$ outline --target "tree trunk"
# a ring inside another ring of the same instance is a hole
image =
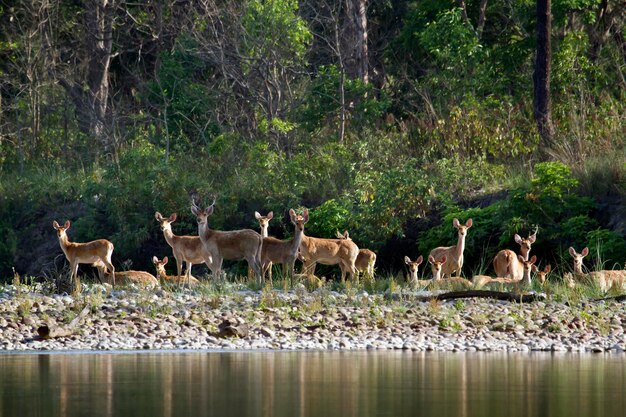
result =
[[[486,11],[488,0],[482,0],[480,1],[479,12],[479,17],[477,27],[477,36],[479,40],[483,37],[482,36],[486,20]]]
[[[553,143],[554,129],[552,122],[551,109],[550,86],[551,56],[551,0],[537,0],[537,46],[534,73],[533,75],[534,89],[534,115],[541,141],[541,145],[545,150],[551,148]]]
[[[346,63],[347,75],[352,78],[359,79],[367,84],[369,80],[368,67],[368,46],[367,17],[367,0],[346,0],[346,22],[347,26],[346,35],[344,41],[344,50],[351,51],[350,58]]]

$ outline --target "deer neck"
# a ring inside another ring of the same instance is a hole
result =
[[[454,255],[455,255],[457,259],[460,259],[464,252],[465,240],[466,235],[463,235],[459,234],[457,243],[456,247],[454,251]]]
[[[294,236],[292,242],[292,251],[297,252],[297,251],[301,244],[303,240],[304,235],[304,231],[303,230],[301,231],[296,228]]]
[[[268,237],[268,225],[266,225],[261,227],[261,234],[262,238],[264,238]]]
[[[170,246],[173,246],[174,244],[174,240],[175,236],[171,228],[167,228],[163,230],[163,232],[165,239]]]
[[[64,235],[58,237],[59,243],[61,247],[61,248],[66,255],[68,254],[69,247],[71,246],[71,242],[70,242],[68,237],[66,234],[62,234]]]

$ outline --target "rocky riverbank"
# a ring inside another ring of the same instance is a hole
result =
[[[234,349],[243,350],[266,349],[350,350],[357,349],[406,349],[418,351],[558,351],[623,353],[626,348],[626,311],[622,303],[611,301],[581,303],[574,305],[553,301],[518,303],[485,299],[470,299],[450,301],[416,301],[410,296],[388,296],[348,290],[337,292],[325,288],[309,291],[301,285],[290,291],[273,290],[251,291],[243,287],[230,289],[222,293],[198,290],[168,290],[114,289],[98,285],[88,286],[80,296],[46,295],[35,287],[8,285],[0,289],[0,351],[102,350],[153,349]],[[65,336],[43,340],[37,330],[46,325],[49,329],[66,328],[72,323],[77,325]]]

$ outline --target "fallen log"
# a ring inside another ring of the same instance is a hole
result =
[[[454,299],[473,298],[489,298],[506,301],[517,302],[525,302],[542,301],[546,299],[545,295],[541,294],[517,294],[509,292],[505,292],[486,290],[468,290],[466,291],[455,291],[426,296],[417,296],[413,299],[416,301],[428,301],[437,300],[441,301]]]
[[[607,301],[612,301],[621,302],[626,301],[626,295],[624,294],[621,295],[608,297],[595,299],[592,301],[596,302]]]
[[[67,326],[63,326],[55,327],[50,328],[48,325],[44,325],[40,326],[37,330],[38,335],[40,340],[45,340],[54,338],[67,337],[73,335],[75,332],[77,327],[87,315],[89,312],[91,306],[87,305],[83,309]]]

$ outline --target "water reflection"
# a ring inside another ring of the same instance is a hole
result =
[[[178,353],[0,355],[0,416],[7,416],[141,416],[227,415],[286,416],[449,415],[458,416],[570,416],[574,415],[595,416],[623,415],[625,409],[626,359],[617,355],[567,355],[447,354],[396,352],[294,352]]]

